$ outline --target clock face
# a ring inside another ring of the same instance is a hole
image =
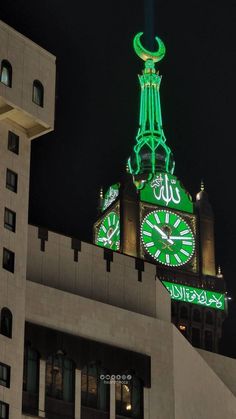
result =
[[[141,235],[143,246],[150,256],[160,263],[166,265],[175,267],[176,266],[180,266],[185,264],[190,260],[194,253],[195,245],[194,235],[190,227],[184,219],[175,213],[164,210],[156,210],[146,215],[142,222],[141,231]]]
[[[119,250],[120,244],[120,222],[118,214],[116,212],[112,211],[103,219],[99,229],[98,231],[96,243],[97,245],[108,248],[114,250]]]

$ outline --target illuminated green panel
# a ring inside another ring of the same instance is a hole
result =
[[[120,187],[119,183],[118,183],[109,187],[109,188],[106,193],[104,197],[102,209],[102,211],[104,211],[115,201],[119,194],[119,187]]]
[[[186,264],[193,256],[195,249],[195,242],[194,235],[190,227],[184,219],[175,213],[165,210],[156,210],[147,214],[143,220],[141,228],[141,234],[142,244],[146,252],[156,261],[167,266],[171,266],[174,267]]]
[[[173,175],[159,172],[152,180],[146,183],[144,188],[140,192],[140,196],[141,200],[147,202],[158,205],[166,207],[172,208],[191,213],[193,213],[193,204],[190,196],[184,189],[181,185],[178,179]]]
[[[162,282],[169,292],[173,300],[182,301],[189,303],[200,305],[206,307],[222,310],[226,309],[225,308],[225,298],[224,294],[219,293],[201,289],[179,284],[163,281]]]
[[[112,211],[110,211],[102,221],[99,229],[98,232],[96,240],[96,244],[102,247],[105,247],[116,251],[119,250],[120,246],[120,223],[119,216],[116,212]]]
[[[156,51],[149,51],[144,48],[141,43],[140,39],[144,32],[140,32],[135,35],[133,42],[133,46],[136,53],[142,60],[146,61],[150,59],[154,61],[152,62],[157,62],[161,60],[164,56],[166,51],[164,43],[162,42],[160,38],[156,37],[155,38],[157,42],[158,46],[158,50]]]
[[[155,174],[160,169],[169,173],[173,173],[174,169],[174,163],[171,150],[166,144],[166,139],[163,131],[161,110],[160,95],[159,91],[160,89],[161,77],[155,69],[155,62],[159,61],[165,56],[165,48],[164,44],[160,39],[156,37],[159,47],[158,51],[152,52],[145,49],[140,42],[141,32],[134,37],[134,47],[135,51],[145,62],[145,67],[142,75],[139,76],[141,91],[140,102],[139,127],[133,152],[128,161],[129,172],[137,179],[143,178],[146,179]],[[139,187],[137,182],[135,186]]]

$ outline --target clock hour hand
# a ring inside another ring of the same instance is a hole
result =
[[[170,239],[172,238],[168,238],[168,237],[157,225],[153,225],[154,228],[161,234],[162,238],[163,239],[167,240],[170,244],[174,244],[174,242]]]
[[[110,241],[113,236],[116,232],[119,227],[119,222],[118,220],[116,228],[114,229],[110,235],[110,237],[109,235],[106,239],[106,243]]]

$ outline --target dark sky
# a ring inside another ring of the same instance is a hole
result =
[[[8,24],[57,56],[56,131],[32,142],[29,221],[88,241],[92,239],[92,225],[97,216],[96,207],[100,187],[120,180],[135,139],[138,123],[139,101],[139,88],[137,74],[141,72],[143,64],[133,51],[132,40],[136,32],[145,30],[144,0],[97,1],[61,0],[9,0],[0,4],[0,18]],[[154,33],[159,35],[165,43],[167,50],[166,58],[158,66],[162,75],[161,97],[164,128],[168,144],[174,153],[176,164],[175,172],[195,199],[203,177],[215,215],[216,245],[217,263],[221,266],[226,279],[229,293],[233,298],[230,304],[229,317],[225,322],[222,352],[236,357],[236,280],[234,272],[235,248],[235,160],[236,34],[236,1],[196,0],[186,1],[154,0]]]

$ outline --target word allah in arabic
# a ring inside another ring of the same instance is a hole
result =
[[[171,202],[175,204],[179,204],[181,200],[179,188],[176,186],[176,180],[174,179],[169,180],[169,178],[167,174],[164,175],[164,180],[163,178],[161,174],[158,176],[152,181],[151,186],[153,188],[153,192],[155,197],[158,201],[163,200],[166,204],[167,207]]]

